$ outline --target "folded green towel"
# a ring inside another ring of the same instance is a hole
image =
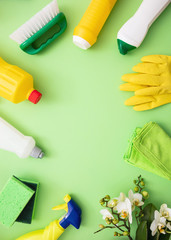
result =
[[[153,122],[149,122],[142,128],[136,128],[130,140],[129,141],[129,146],[127,151],[124,156],[124,160],[132,165],[138,167],[156,174],[167,179],[171,180],[171,139],[166,133],[157,123]]]

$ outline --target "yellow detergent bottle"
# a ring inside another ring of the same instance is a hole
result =
[[[81,210],[77,204],[71,199],[70,195],[67,194],[64,198],[64,201],[67,203],[59,205],[53,208],[53,210],[58,210],[63,209],[67,212],[66,213],[61,219],[53,221],[44,229],[32,232],[25,235],[15,240],[57,240],[68,226],[71,224],[72,225],[76,228],[79,229],[81,221]]]
[[[27,99],[35,104],[39,101],[42,95],[42,94],[33,88],[33,78],[30,74],[18,67],[7,63],[1,57],[0,60],[0,96],[14,103],[19,103]]]
[[[85,50],[92,46],[96,41],[99,33],[108,17],[117,0],[92,0],[90,4],[80,22],[76,28],[75,28],[73,36],[73,40],[74,44],[81,48]]]

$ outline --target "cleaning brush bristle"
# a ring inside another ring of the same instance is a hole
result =
[[[9,37],[18,43],[21,44],[26,41],[26,40],[32,36],[42,28],[56,16],[59,12],[59,10],[58,5],[56,0],[54,0],[36,14],[29,20],[14,32]]]

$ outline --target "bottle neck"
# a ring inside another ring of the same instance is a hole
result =
[[[41,239],[46,239],[57,240],[61,235],[64,231],[64,230],[60,225],[58,220],[56,220],[52,222],[45,228]]]
[[[27,95],[27,99],[29,99],[29,98],[31,94],[31,93],[36,89],[32,88],[28,91]]]

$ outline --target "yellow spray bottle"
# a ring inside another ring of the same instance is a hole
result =
[[[42,94],[33,88],[33,78],[30,74],[18,67],[7,63],[1,57],[0,60],[0,96],[14,103],[19,103],[27,99],[35,104],[39,101],[42,95]]]
[[[109,15],[117,0],[92,0],[90,4],[80,22],[76,28],[75,28],[73,36],[73,40],[74,44],[81,48],[86,50],[90,47],[96,42],[98,35],[102,28]]]
[[[71,199],[70,195],[67,194],[64,198],[65,204],[59,205],[53,208],[53,210],[58,210],[63,209],[67,212],[66,213],[61,219],[51,222],[45,229],[32,232],[25,235],[15,240],[57,240],[68,226],[71,224],[72,225],[76,228],[79,229],[81,221],[81,210],[77,204]]]

